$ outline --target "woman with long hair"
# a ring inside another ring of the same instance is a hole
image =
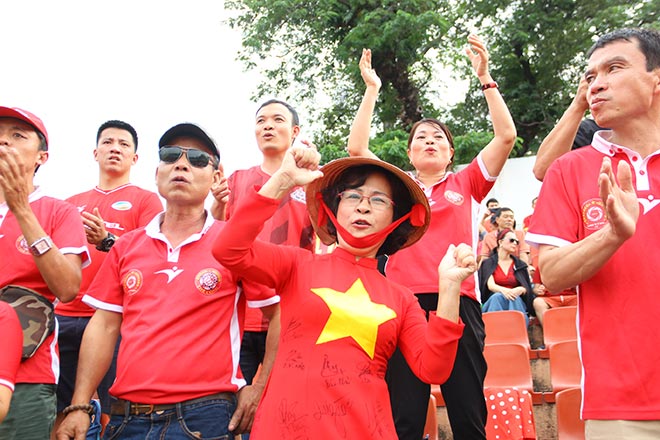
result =
[[[497,236],[497,246],[491,253],[489,257],[481,262],[478,273],[479,283],[483,304],[483,312],[490,312],[508,310],[515,310],[523,313],[527,322],[529,321],[528,312],[533,310],[532,303],[534,296],[527,264],[514,255],[520,242],[512,229],[502,229]]]

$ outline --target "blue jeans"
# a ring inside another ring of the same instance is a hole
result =
[[[525,303],[521,297],[518,297],[514,300],[509,300],[500,292],[494,292],[483,305],[482,309],[484,313],[488,312],[512,310],[519,311],[525,316],[526,324],[529,325],[529,318],[527,314],[527,309]]]
[[[218,440],[233,439],[233,434],[229,432],[228,427],[230,419],[236,408],[236,401],[218,399],[192,404],[178,404],[176,408],[145,415],[112,415],[111,419],[106,428],[103,440],[110,440],[119,439],[126,440],[153,440],[157,439],[178,440]]]

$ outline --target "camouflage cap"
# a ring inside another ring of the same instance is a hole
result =
[[[12,285],[8,285],[0,290],[0,300],[8,303],[14,309],[17,314],[23,330],[23,352],[22,359],[25,360],[31,357],[48,336],[54,331],[55,327],[54,309],[52,303],[38,293],[30,289],[24,287]]]

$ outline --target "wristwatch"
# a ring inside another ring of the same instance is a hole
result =
[[[96,249],[103,252],[107,252],[111,249],[115,242],[117,238],[116,236],[109,232],[108,231],[108,235],[96,246]]]
[[[29,247],[31,254],[35,256],[40,256],[46,253],[52,248],[54,244],[49,236],[45,236],[38,239],[33,243]]]

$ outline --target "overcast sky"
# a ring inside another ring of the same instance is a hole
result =
[[[222,0],[160,1],[144,1],[22,0],[1,2],[3,41],[0,81],[0,105],[22,107],[44,119],[50,138],[50,159],[37,173],[36,180],[49,194],[62,198],[93,188],[98,182],[98,166],[92,157],[98,125],[110,119],[126,120],[137,129],[139,137],[139,159],[132,172],[132,182],[155,192],[154,176],[157,163],[157,141],[164,131],[178,122],[195,122],[205,128],[218,144],[227,175],[233,171],[259,164],[261,157],[254,139],[254,115],[257,105],[250,97],[260,76],[253,72],[243,72],[243,66],[235,59],[240,47],[240,35],[222,22],[226,16]],[[455,101],[463,96],[465,84],[456,83],[447,72],[440,71],[435,77],[440,84],[440,98]],[[513,197],[510,193],[508,198],[524,203],[519,212],[525,212],[532,195]],[[304,132],[309,123],[302,116],[303,137],[310,137]]]
[[[161,133],[176,123],[188,121],[197,123],[207,130],[219,145],[223,162],[227,172],[259,164],[260,155],[254,140],[253,125],[257,103],[249,100],[258,76],[243,72],[243,66],[235,60],[241,36],[224,24],[223,1],[104,1],[4,1],[2,7],[3,59],[0,77],[0,105],[25,108],[43,119],[50,136],[50,160],[38,171],[36,179],[52,196],[65,197],[88,189],[97,184],[98,168],[92,157],[98,125],[109,119],[120,119],[133,124],[139,135],[138,162],[132,172],[132,182],[155,191],[154,175],[157,164],[156,146]]]

